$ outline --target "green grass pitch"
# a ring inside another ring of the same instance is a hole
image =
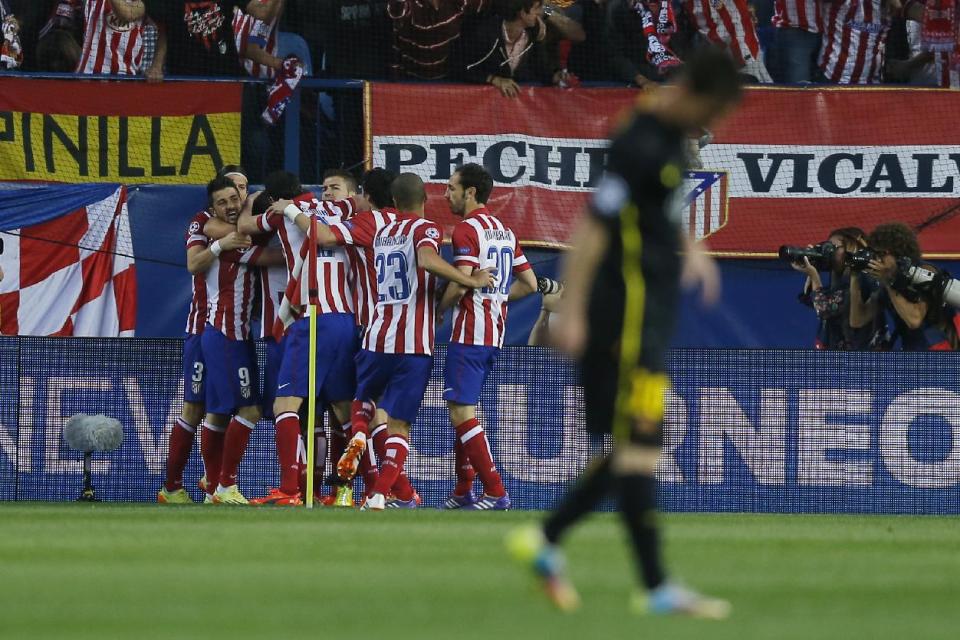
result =
[[[511,527],[543,517],[536,513],[447,513],[432,511],[368,513],[304,509],[0,503],[0,638],[162,638],[423,639],[643,638],[652,640],[703,639],[954,639],[960,637],[960,521],[951,518],[679,514],[663,515],[668,568],[686,583],[732,601],[734,615],[726,622],[631,616],[625,607],[635,574],[615,514],[595,515],[567,540],[572,575],[585,602],[581,611],[566,616],[551,609],[526,574],[502,553],[502,537]]]

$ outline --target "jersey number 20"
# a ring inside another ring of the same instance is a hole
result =
[[[513,267],[514,259],[514,254],[512,248],[506,247],[497,248],[492,246],[488,248],[487,261],[495,264],[496,272],[494,286],[483,289],[483,293],[508,295]]]

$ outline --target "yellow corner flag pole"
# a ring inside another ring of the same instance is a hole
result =
[[[316,356],[317,322],[317,305],[312,303],[308,306],[309,320],[309,361],[308,373],[307,424],[306,431],[307,435],[306,448],[307,459],[306,464],[306,489],[305,504],[308,509],[313,509],[314,489],[315,445],[316,399]]]
[[[317,263],[317,220],[315,216],[311,216],[308,237],[308,308],[309,336],[307,416],[306,439],[306,495],[303,502],[309,510],[313,508],[314,489],[315,447],[316,397],[316,353],[318,300]]]

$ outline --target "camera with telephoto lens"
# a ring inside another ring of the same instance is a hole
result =
[[[849,268],[852,271],[858,272],[863,271],[868,268],[871,261],[879,259],[880,255],[875,251],[869,248],[864,248],[854,252],[847,252],[844,261],[844,266]]]
[[[780,247],[779,252],[780,259],[793,263],[802,263],[803,258],[807,258],[812,266],[821,271],[826,271],[832,269],[832,260],[837,248],[834,244],[828,241],[825,241],[818,244],[807,247],[784,245]]]
[[[953,279],[949,273],[945,271],[926,264],[916,264],[908,257],[897,258],[898,273],[893,285],[894,289],[899,289],[898,285],[901,281],[912,288],[930,291],[940,296],[944,303],[955,308],[960,308],[960,280]]]

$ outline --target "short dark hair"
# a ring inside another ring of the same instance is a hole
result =
[[[286,199],[292,199],[304,193],[300,180],[296,175],[287,171],[279,170],[273,172],[267,176],[264,182],[265,191],[275,200]]]
[[[859,227],[844,227],[842,228],[834,229],[828,234],[828,238],[836,236],[841,238],[845,244],[853,244],[859,246],[863,246],[866,242],[867,233]]]
[[[424,203],[426,199],[426,194],[423,181],[419,176],[413,173],[402,173],[391,183],[391,194],[396,207],[402,211],[409,211],[418,207]]]
[[[358,183],[357,178],[350,172],[344,169],[330,169],[325,171],[322,177],[322,181],[325,181],[330,178],[341,178],[351,186],[352,190],[356,190]]]
[[[367,171],[364,175],[361,182],[363,192],[375,207],[380,208],[391,206],[393,202],[393,197],[391,191],[391,184],[397,177],[395,173],[383,168],[374,168]]]
[[[261,191],[254,199],[252,205],[252,215],[255,217],[259,216],[265,213],[274,200],[267,191]]]
[[[500,0],[498,10],[501,16],[507,20],[512,20],[518,16],[522,12],[528,12],[537,4],[543,4],[543,0]]]
[[[217,176],[207,183],[208,205],[213,206],[213,196],[215,193],[224,189],[232,189],[237,190],[235,183],[231,180],[223,176]]]
[[[459,167],[455,172],[459,177],[459,181],[464,190],[471,187],[476,188],[476,194],[475,198],[478,203],[482,204],[486,203],[493,189],[493,179],[489,172],[479,164],[473,163],[468,163]]]
[[[713,99],[726,103],[739,101],[742,91],[742,79],[734,62],[729,54],[714,46],[706,46],[695,51],[687,57],[679,74],[680,82],[688,88],[690,92],[697,96]]]
[[[902,223],[897,222],[878,225],[871,233],[868,238],[869,245],[873,250],[888,252],[896,257],[907,257],[915,261],[920,260],[921,254],[916,235],[910,227]]]
[[[240,164],[227,164],[222,167],[217,173],[218,176],[225,176],[231,173],[237,173],[241,174],[245,177],[249,177],[246,171]]]

